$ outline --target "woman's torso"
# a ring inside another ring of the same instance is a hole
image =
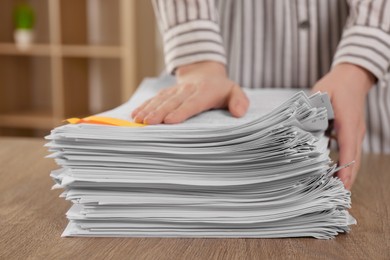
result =
[[[224,41],[228,62],[229,76],[242,86],[251,88],[262,87],[310,87],[330,69],[332,58],[341,36],[342,30],[348,15],[348,7],[345,1],[339,0],[258,0],[220,0],[216,2],[218,11],[222,37]]]
[[[342,34],[343,29],[348,20],[349,8],[345,0],[216,0],[216,4],[219,14],[219,22],[227,56],[229,76],[243,87],[252,88],[268,87],[289,88],[311,88],[315,82],[328,72],[331,66],[333,57]],[[367,99],[366,117],[367,123],[367,134],[363,144],[364,151],[390,153],[390,86],[384,87],[374,86]]]

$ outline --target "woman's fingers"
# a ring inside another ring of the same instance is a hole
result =
[[[356,179],[358,170],[360,168],[361,160],[361,155],[362,151],[361,147],[361,143],[358,143],[356,149],[357,154],[356,156],[355,165],[353,169],[352,175],[350,181],[347,185],[347,189],[350,190],[352,186]]]
[[[243,90],[238,85],[234,85],[231,92],[228,103],[228,107],[231,114],[235,117],[240,117],[244,116],[248,109],[249,105],[249,100]]]
[[[353,178],[359,166],[359,162],[357,161],[358,149],[356,148],[360,147],[360,143],[358,141],[358,133],[357,124],[352,123],[351,121],[346,118],[341,119],[339,118],[336,124],[336,130],[338,143],[340,152],[339,153],[339,163],[341,166],[349,163],[355,160],[355,163],[349,167],[340,170],[337,175],[342,181],[347,189],[351,189]]]
[[[172,124],[182,122],[195,115],[213,108],[224,108],[228,107],[232,115],[236,117],[240,117],[244,115],[248,109],[249,103],[248,99],[240,87],[226,77],[225,72],[220,75],[215,75],[208,77],[191,77],[186,79],[186,82],[164,90],[160,92],[157,96],[144,103],[133,112],[132,116],[137,123],[153,124],[166,123]]]
[[[176,94],[177,90],[177,86],[175,86],[163,90],[159,92],[156,96],[150,99],[137,108],[133,111],[132,116],[133,117],[135,122],[140,123],[146,123],[144,119],[152,113],[151,117],[158,107],[164,103],[168,99]]]
[[[214,104],[210,103],[204,93],[195,92],[185,100],[183,101],[181,105],[167,115],[164,120],[164,123],[171,124],[180,123],[193,116],[210,109],[214,107]]]
[[[149,124],[158,124],[164,122],[165,117],[180,106],[191,94],[191,93],[192,92],[179,90],[176,94],[166,100],[161,104],[153,110],[149,112],[149,114],[145,117],[144,122],[144,123]]]
[[[356,149],[357,145],[353,134],[350,133],[342,127],[339,133],[338,134],[338,140],[340,152],[339,159],[339,163],[341,166],[349,163],[355,160],[356,160]],[[337,175],[340,178],[344,184],[346,188],[349,188],[350,184],[350,182],[355,165],[354,164],[349,167],[343,169],[338,172]]]
[[[175,110],[168,114],[164,120],[164,123],[170,123],[170,124],[182,122],[191,117],[202,112],[206,111],[210,109],[219,107],[220,105],[218,105],[219,101],[214,100],[208,95],[201,91],[195,92],[178,107]],[[232,86],[225,104],[227,104],[228,107],[231,114],[236,117],[240,117],[245,114],[249,106],[249,101],[242,89],[236,84]],[[227,105],[222,105],[224,107]]]
[[[143,103],[141,104],[143,105],[141,105],[134,110],[132,111],[131,116],[134,120],[135,119],[139,112],[143,110],[153,98],[149,99]]]
[[[356,149],[356,153],[355,166],[354,166],[351,178],[347,188],[350,189],[355,181],[358,171],[360,168],[361,160],[362,148],[362,144],[366,133],[365,124],[364,120],[363,119],[357,127],[356,126],[357,138],[356,145],[357,145]]]

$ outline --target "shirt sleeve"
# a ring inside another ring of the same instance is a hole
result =
[[[390,0],[349,0],[350,13],[345,26],[342,37],[334,57],[332,66],[346,62],[358,65],[371,72],[379,81],[385,80],[386,75],[390,74]]]
[[[214,0],[153,0],[153,4],[159,26],[163,39],[165,63],[168,73],[174,73],[175,69],[180,66],[202,61],[215,61],[226,65],[226,58],[219,27]]]

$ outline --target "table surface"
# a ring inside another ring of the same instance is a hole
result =
[[[119,259],[123,258],[130,259],[259,259],[263,258],[300,259],[390,259],[390,188],[390,155],[364,155],[359,176],[352,190],[352,215],[357,219],[358,223],[349,234],[342,234],[331,240],[318,240],[310,238],[294,239],[207,239],[153,238],[61,238],[60,236],[67,223],[65,213],[71,204],[58,197],[60,190],[51,190],[52,181],[48,173],[57,167],[52,159],[44,159],[48,151],[43,147],[44,141],[40,139],[24,138],[6,138],[2,137],[0,143],[0,259],[71,259]]]

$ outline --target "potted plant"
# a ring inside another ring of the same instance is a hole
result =
[[[34,11],[30,5],[26,2],[22,2],[15,7],[14,14],[14,25],[15,23],[14,39],[17,47],[22,50],[28,49],[31,45],[33,41],[34,37],[34,33],[33,29],[34,29],[35,18]]]

